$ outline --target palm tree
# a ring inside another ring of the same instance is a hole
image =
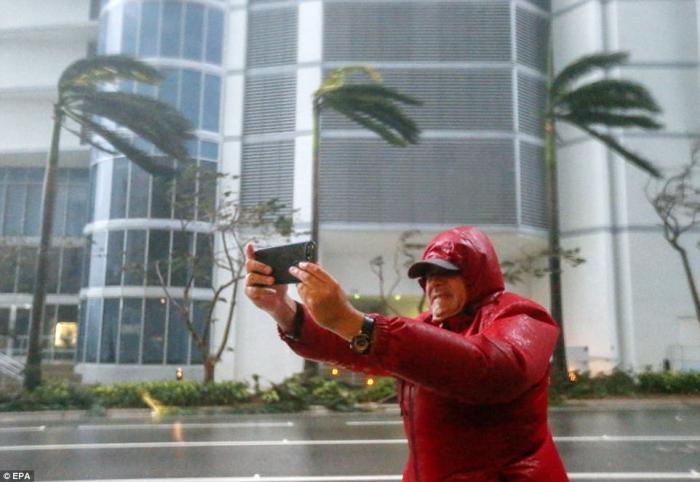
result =
[[[554,357],[554,382],[561,385],[566,384],[568,375],[564,340],[561,287],[559,207],[557,187],[556,130],[559,121],[575,126],[602,143],[624,159],[656,178],[661,177],[660,172],[651,162],[625,148],[612,136],[605,132],[611,128],[629,128],[658,129],[663,127],[651,117],[660,112],[658,105],[644,86],[628,80],[607,78],[580,84],[581,78],[594,72],[618,67],[629,59],[626,52],[600,53],[582,57],[569,64],[557,76],[553,75],[550,50],[546,109],[544,114],[546,182],[548,195],[549,231],[549,259],[551,310],[553,316],[562,329]]]
[[[35,283],[24,384],[26,389],[32,390],[41,383],[41,360],[40,333],[46,293],[47,267],[56,191],[55,179],[59,156],[60,130],[65,129],[77,135],[80,128],[88,135],[88,143],[96,148],[113,154],[119,152],[153,175],[174,175],[174,170],[162,161],[163,157],[175,159],[181,162],[187,162],[189,157],[185,142],[191,135],[191,124],[176,109],[164,103],[146,96],[104,89],[102,85],[125,81],[134,81],[157,85],[162,78],[159,72],[151,66],[125,56],[112,55],[81,59],[68,66],[59,79],[58,88],[58,100],[54,105],[54,125],[43,185],[40,245],[37,254]],[[135,146],[130,140],[135,135],[152,144],[161,152],[162,156],[154,156]],[[93,134],[102,140],[92,139]]]
[[[391,145],[402,147],[417,143],[420,131],[416,123],[403,112],[397,103],[418,106],[420,102],[395,90],[382,84],[382,78],[378,71],[370,67],[361,65],[354,65],[332,70],[313,95],[312,217],[311,240],[316,244],[318,253],[319,240],[320,140],[321,113],[325,110],[332,110],[346,117],[355,123],[375,133]],[[354,73],[361,73],[369,77],[371,83],[347,83],[347,77]],[[318,366],[316,362],[305,360],[304,370],[305,374],[315,374]]]
[[[326,78],[313,96],[313,132],[312,227],[311,238],[318,246],[319,238],[319,180],[320,158],[320,132],[321,112],[330,109],[378,135],[389,144],[400,147],[418,143],[420,130],[414,121],[403,112],[397,103],[418,106],[420,102],[389,87],[382,85],[382,76],[374,69],[368,66],[354,65],[333,70]],[[347,83],[347,77],[351,74],[360,72],[366,75],[372,81],[369,83]]]

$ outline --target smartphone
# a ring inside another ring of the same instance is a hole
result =
[[[314,242],[308,241],[269,248],[265,248],[255,251],[255,259],[267,265],[271,266],[273,270],[272,275],[275,279],[275,284],[286,284],[297,283],[300,281],[289,273],[289,267],[298,265],[301,261],[315,261],[316,253],[316,247]]]

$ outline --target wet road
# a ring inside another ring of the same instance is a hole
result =
[[[361,481],[399,480],[407,450],[398,413],[391,412],[380,414],[323,414],[189,417],[163,420],[100,420],[88,422],[70,422],[34,420],[21,422],[0,416],[0,470],[32,469],[39,481],[144,481],[148,480],[208,482]],[[552,410],[549,421],[556,442],[572,480],[652,480],[656,481],[700,480],[700,406],[651,410]]]

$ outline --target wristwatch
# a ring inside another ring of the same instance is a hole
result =
[[[367,354],[371,346],[372,336],[375,321],[374,318],[367,314],[364,314],[362,327],[359,333],[350,339],[350,346],[351,350],[358,354]]]

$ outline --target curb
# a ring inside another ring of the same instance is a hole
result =
[[[190,418],[212,416],[263,416],[262,414],[247,414],[231,413],[230,407],[199,407],[188,413],[178,413],[159,415],[149,409],[141,409],[115,408],[96,413],[88,410],[56,410],[21,412],[0,412],[0,424],[19,422],[41,422],[101,420],[147,419]],[[626,398],[584,399],[568,400],[563,405],[549,406],[549,412],[586,411],[630,411],[653,410],[687,410],[700,408],[700,397],[674,397],[666,398],[632,399]],[[368,413],[394,415],[398,416],[400,412],[398,404],[389,404],[368,403],[357,405],[357,412],[338,412],[319,405],[311,405],[307,411],[293,413],[296,416],[310,416],[341,415],[345,413]],[[264,416],[284,416],[286,413],[271,413]]]

